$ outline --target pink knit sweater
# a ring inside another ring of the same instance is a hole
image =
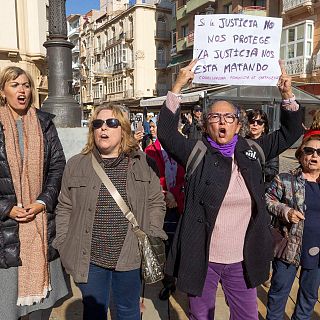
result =
[[[239,262],[243,260],[243,249],[245,236],[251,215],[251,198],[237,164],[233,161],[232,166],[232,170],[230,182],[227,192],[223,201],[217,217],[211,239],[209,257],[209,261],[211,262],[227,264]]]

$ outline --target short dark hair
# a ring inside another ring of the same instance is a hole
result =
[[[260,109],[255,109],[247,112],[247,114],[248,122],[249,122],[259,117],[264,121],[264,134],[268,134],[269,132],[269,126],[267,114],[262,110]]]

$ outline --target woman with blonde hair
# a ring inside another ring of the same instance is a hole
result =
[[[93,156],[97,160],[133,213],[141,229],[148,234],[166,239],[166,234],[162,229],[165,212],[165,204],[158,177],[151,167],[150,159],[139,149],[136,140],[131,136],[130,122],[119,106],[103,105],[96,109],[89,126],[88,142],[82,152],[69,160],[64,173],[61,192],[57,209],[57,236],[54,243],[60,254],[64,267],[78,285],[82,293],[84,309],[83,319],[106,319],[111,291],[117,319],[126,320],[140,320],[139,300],[141,284],[140,268],[141,262],[137,239],[130,224],[95,171],[92,164]]]
[[[52,120],[54,116],[45,112],[40,111],[33,106],[35,94],[33,80],[27,72],[18,67],[11,66],[4,69],[0,76],[0,171],[0,288],[3,296],[0,302],[0,319],[15,320],[22,316],[29,314],[29,319],[49,319],[52,308],[56,301],[68,294],[58,253],[51,245],[55,234],[55,216],[54,211],[60,189],[65,160],[61,144]]]

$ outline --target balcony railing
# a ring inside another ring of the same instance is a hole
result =
[[[73,28],[69,30],[68,35],[69,38],[75,35],[79,35],[80,29],[80,27],[76,27],[78,28]]]
[[[312,6],[313,2],[312,0],[283,0],[283,10],[284,12],[295,9],[299,7],[303,7]]]
[[[72,49],[72,53],[79,52],[80,50],[79,45],[77,45]]]
[[[80,66],[79,62],[72,62],[72,69],[77,70],[81,67]]]
[[[134,61],[130,60],[132,61],[128,61],[123,63],[125,68],[128,69],[134,69]]]
[[[133,35],[133,31],[131,30],[132,31],[128,31],[124,33],[124,37],[126,41],[130,41],[133,40],[134,36]]]
[[[184,37],[179,39],[178,38],[176,46],[177,48],[177,52],[179,52],[185,49],[186,49],[187,45],[187,37]]]
[[[187,38],[187,47],[192,46],[193,46],[194,40],[194,30],[193,30],[189,32]]]
[[[185,17],[187,13],[186,7],[187,9],[187,5],[185,5],[183,6],[178,8],[177,10],[176,19],[179,20]]]
[[[215,5],[216,0],[191,0],[193,1],[188,1],[186,5],[186,13],[189,13],[205,5],[209,6],[210,4],[212,7],[214,3]]]
[[[168,63],[168,61],[164,60],[155,60],[155,68],[158,69],[165,69],[167,67]]]
[[[267,12],[266,7],[260,6],[248,6],[243,8],[237,12],[240,14],[250,15],[259,16],[267,16]]]
[[[170,40],[170,31],[160,30],[156,30],[155,33],[155,38],[163,39],[168,40]]]
[[[297,57],[299,58],[294,58],[286,60],[285,59],[285,64],[286,70],[289,75],[302,75],[311,74],[313,69],[313,63],[314,59],[313,58],[301,57]]]
[[[125,90],[123,93],[123,97],[126,98],[132,98],[134,97],[133,90],[134,89],[127,89],[129,90]]]
[[[94,105],[98,105],[102,103],[103,102],[103,98],[101,97],[97,98],[93,98],[93,103]]]
[[[94,54],[97,55],[102,53],[102,48],[100,47],[98,47],[94,49]]]

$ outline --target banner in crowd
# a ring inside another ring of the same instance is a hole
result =
[[[249,85],[271,86],[276,85],[281,72],[279,65],[279,56],[282,27],[282,18],[277,18],[235,14],[215,14],[213,15],[196,15],[195,18],[193,58],[199,59],[194,69],[195,76],[193,83],[214,84]]]

